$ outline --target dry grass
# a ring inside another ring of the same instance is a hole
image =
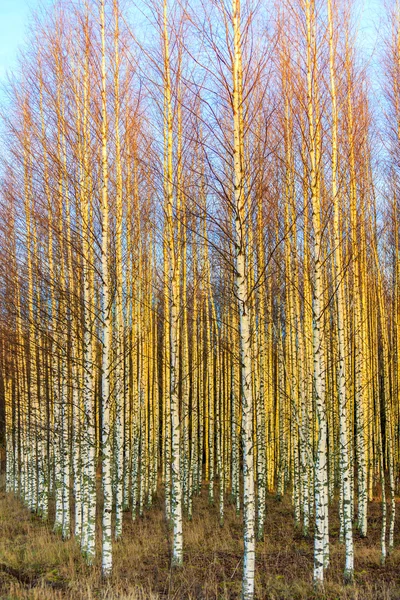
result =
[[[225,528],[219,528],[217,509],[208,505],[206,496],[196,499],[193,521],[185,523],[185,567],[171,572],[170,563],[169,533],[164,521],[161,501],[133,524],[127,512],[125,516],[123,539],[114,545],[114,574],[107,583],[102,582],[99,563],[92,570],[85,566],[74,540],[62,542],[48,526],[32,515],[14,498],[0,494],[0,599],[5,600],[23,599],[42,600],[68,599],[73,600],[106,599],[110,600],[203,599],[229,600],[239,597],[241,586],[242,524],[231,506],[227,507]],[[333,508],[331,512],[331,561],[324,595],[316,594],[312,587],[312,540],[305,540],[294,528],[291,508],[287,500],[280,502],[271,497],[267,504],[267,521],[265,541],[257,546],[256,594],[258,599],[285,600],[309,600],[318,598],[356,600],[400,600],[400,550],[394,550],[383,569],[380,565],[379,543],[380,527],[380,506],[374,503],[370,504],[369,535],[366,540],[356,539],[356,584],[345,588],[342,584],[343,548],[338,542],[338,524]]]

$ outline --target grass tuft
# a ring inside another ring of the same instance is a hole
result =
[[[124,530],[122,539],[114,544],[114,572],[107,582],[102,581],[99,558],[92,568],[87,567],[74,540],[63,541],[52,531],[50,526],[28,512],[18,500],[2,493],[0,497],[0,600],[211,600],[231,600],[240,598],[242,566],[242,521],[231,504],[226,505],[224,528],[219,527],[218,505],[210,507],[206,493],[194,500],[193,520],[184,524],[184,568],[171,569],[170,539],[171,535],[163,515],[162,500],[133,523],[129,512],[124,513]],[[331,544],[330,563],[323,591],[314,591],[312,583],[313,537],[304,538],[294,526],[291,507],[287,497],[278,501],[270,495],[267,500],[267,516],[264,540],[257,543],[256,598],[262,600],[394,600],[400,599],[400,549],[394,548],[383,568],[380,564],[380,506],[378,502],[369,504],[369,535],[363,539],[355,534],[356,568],[354,582],[345,586],[343,579],[344,548],[338,539],[339,526],[335,506],[331,510]],[[396,538],[400,534],[396,527]]]

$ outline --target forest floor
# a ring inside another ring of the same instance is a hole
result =
[[[217,507],[209,507],[206,494],[195,500],[193,521],[184,524],[184,567],[178,570],[170,570],[170,534],[164,520],[161,499],[136,522],[131,521],[130,513],[125,514],[123,539],[114,544],[114,569],[112,577],[106,583],[102,582],[98,563],[92,568],[86,567],[74,540],[63,541],[51,531],[51,527],[27,511],[18,500],[0,492],[0,599],[68,600],[155,600],[159,599],[190,600],[231,600],[240,598],[242,562],[242,519],[236,516],[232,506],[227,505],[224,528],[219,527]],[[355,585],[342,586],[342,573],[344,562],[344,548],[338,541],[337,507],[330,508],[331,561],[324,594],[314,593],[312,585],[313,539],[305,539],[294,529],[292,511],[288,498],[280,502],[272,496],[268,498],[265,541],[257,544],[256,599],[287,600],[314,600],[321,598],[329,599],[388,600],[400,599],[400,527],[396,526],[396,540],[399,545],[390,556],[385,567],[380,566],[380,540],[381,512],[379,503],[371,503],[369,507],[369,530],[367,539],[355,538]]]

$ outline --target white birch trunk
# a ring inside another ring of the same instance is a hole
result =
[[[105,0],[100,1],[101,56],[101,222],[102,228],[101,251],[101,320],[102,336],[101,353],[102,357],[101,364],[101,398],[102,420],[101,442],[102,448],[102,476],[103,498],[102,533],[102,571],[103,577],[110,576],[112,569],[112,489],[111,458],[110,407],[110,370],[112,323],[111,315],[108,260],[108,232],[109,228],[108,205],[108,169],[107,144],[106,61],[105,24]]]

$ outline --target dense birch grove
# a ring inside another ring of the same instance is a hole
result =
[[[0,234],[0,339],[1,389],[5,413],[6,489],[53,526],[64,539],[74,536],[88,565],[101,559],[103,576],[112,574],[113,542],[124,535],[124,520],[140,518],[162,494],[170,535],[172,564],[185,568],[184,522],[191,519],[202,490],[217,507],[222,528],[226,503],[233,503],[244,527],[243,600],[253,599],[257,542],[269,534],[266,495],[291,496],[295,528],[314,539],[314,585],[322,587],[329,562],[329,512],[339,510],[344,579],[352,582],[357,554],[354,532],[368,536],[368,502],[379,497],[382,508],[381,558],[383,563],[393,547],[400,453],[400,171],[400,7],[395,1],[387,7],[386,29],[380,31],[379,82],[359,48],[356,18],[345,0],[185,1],[59,0],[50,11],[35,18],[18,72],[8,83],[2,130]],[[101,523],[101,539],[96,539],[96,514]]]

